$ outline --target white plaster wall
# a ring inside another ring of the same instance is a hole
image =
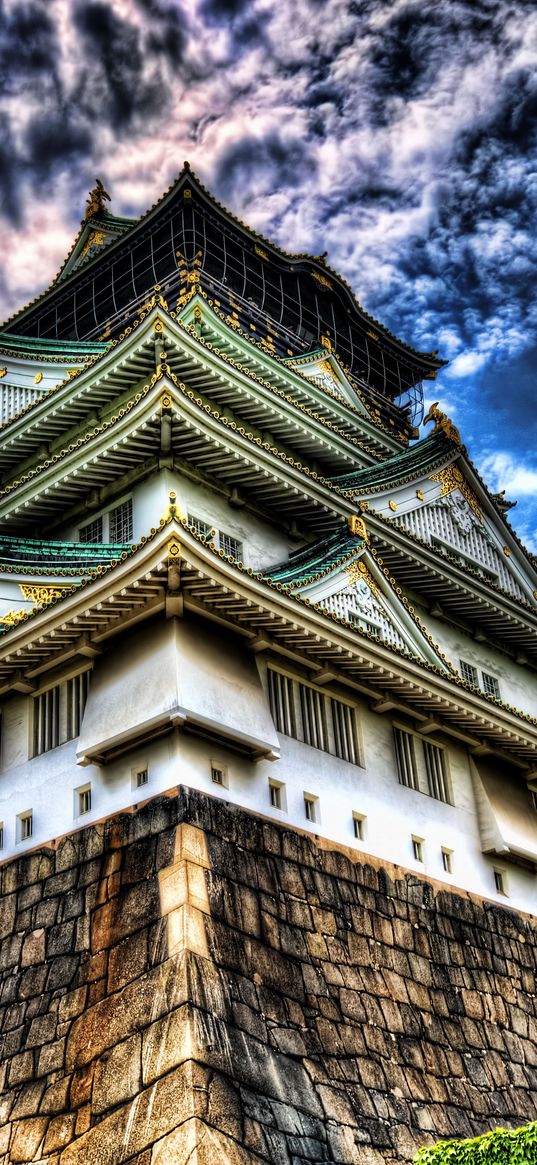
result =
[[[478,642],[462,630],[448,623],[437,619],[420,611],[420,618],[449,661],[459,672],[461,659],[477,667],[479,673],[483,671],[497,677],[500,687],[500,697],[502,701],[537,718],[537,674],[528,667],[519,665],[514,660],[487,642]]]
[[[217,745],[176,728],[167,736],[137,747],[105,766],[77,766],[75,740],[39,757],[28,761],[28,717],[24,707],[31,700],[23,697],[11,703],[19,706],[20,718],[13,716],[14,740],[3,749],[11,764],[0,773],[0,818],[4,823],[4,857],[26,850],[183,783],[215,796],[354,848],[357,852],[383,858],[415,872],[531,912],[537,912],[537,879],[533,874],[499,858],[482,855],[468,759],[464,749],[449,744],[450,769],[455,805],[449,806],[398,784],[390,719],[372,713],[364,703],[357,706],[363,742],[364,768],[352,765],[284,736],[280,736],[281,760],[253,762],[222,743]],[[15,842],[16,815],[29,809],[34,811],[34,834],[30,842]],[[89,781],[93,790],[91,813],[77,818],[75,790]],[[269,778],[284,783],[284,808],[277,810],[270,805]],[[304,791],[318,797],[319,821],[308,823],[304,809]],[[364,841],[354,839],[352,811],[366,815]],[[211,764],[227,769],[228,787],[220,788],[211,781]],[[504,870],[508,898],[495,893],[494,868]],[[415,862],[412,851],[412,834],[424,840],[424,863]],[[446,874],[442,865],[441,847],[453,850],[453,874]],[[136,770],[148,767],[149,783],[138,790],[132,783]]]
[[[149,535],[151,528],[158,527],[161,519],[168,511],[170,491],[175,491],[180,514],[185,517],[190,513],[208,523],[211,527],[229,534],[243,543],[245,564],[256,570],[268,567],[288,558],[289,552],[297,547],[297,542],[290,539],[278,528],[259,518],[245,506],[239,509],[231,506],[225,496],[212,490],[202,482],[193,480],[174,471],[163,469],[138,484],[110,503],[79,518],[77,522],[67,525],[57,536],[68,541],[78,541],[80,526],[121,503],[124,498],[133,497],[133,541],[138,542],[142,536]]]

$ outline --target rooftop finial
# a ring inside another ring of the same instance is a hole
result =
[[[102,213],[105,209],[104,202],[111,200],[109,195],[105,189],[101,180],[97,177],[96,183],[90,192],[87,201],[85,215],[85,220],[89,220],[97,214]]]
[[[188,160],[185,160],[183,164],[183,169],[186,171],[190,171],[190,164]]]
[[[441,431],[451,441],[458,445],[462,444],[459,431],[450,419],[438,407],[438,401],[431,404],[427,414],[424,418],[423,424],[426,424],[432,420],[435,426],[434,432]]]

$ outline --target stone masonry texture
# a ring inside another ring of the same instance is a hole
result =
[[[34,1162],[50,1165],[380,1165],[408,1160],[420,1146],[441,1138],[477,1135],[499,1125],[514,1127],[537,1117],[537,1031],[535,920],[375,861],[190,790],[178,789],[4,865],[0,871],[1,1023],[0,1165]]]

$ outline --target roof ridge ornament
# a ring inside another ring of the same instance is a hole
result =
[[[433,420],[435,425],[434,432],[441,432],[452,442],[460,446],[463,445],[459,431],[447,415],[438,408],[438,401],[431,404],[427,414],[424,418],[423,424],[426,424]]]
[[[101,180],[97,177],[95,186],[90,191],[87,201],[84,219],[86,221],[92,218],[96,215],[105,211],[105,201],[111,201],[111,197],[105,189]]]

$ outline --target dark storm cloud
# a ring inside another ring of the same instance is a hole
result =
[[[88,3],[77,3],[74,12],[74,24],[80,35],[87,60],[91,63],[84,70],[81,81],[81,98],[83,105],[97,112],[100,120],[105,120],[119,132],[123,132],[137,114],[152,114],[159,106],[159,88],[154,79],[144,77],[144,57],[141,31],[137,26],[115,14],[109,4],[99,0]]]
[[[2,64],[0,71],[0,94],[20,91],[22,86],[40,79],[48,79],[54,70],[54,62],[57,51],[56,28],[44,1],[21,3],[10,9],[0,0],[0,57]]]
[[[295,137],[285,138],[281,134],[273,133],[260,138],[248,136],[237,142],[221,156],[215,178],[217,190],[222,198],[245,207],[252,196],[270,192],[275,188],[286,187],[292,189],[306,167],[316,168],[308,145]]]

